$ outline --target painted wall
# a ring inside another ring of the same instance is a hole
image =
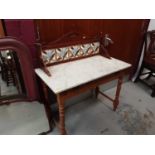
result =
[[[11,36],[15,37],[20,40],[28,46],[32,60],[34,68],[35,66],[36,68],[37,63],[36,59],[37,55],[35,45],[34,46],[35,40],[35,32],[34,23],[32,19],[22,19],[24,20],[18,19],[6,19],[4,20],[7,34],[7,36]]]

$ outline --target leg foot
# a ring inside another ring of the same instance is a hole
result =
[[[47,117],[49,124],[49,129],[50,127],[49,131],[52,131],[55,125],[52,115],[52,111],[50,105],[50,103],[48,97],[48,91],[47,86],[43,83],[42,82],[42,86],[44,94],[44,103],[43,101],[45,109]]]
[[[57,99],[59,110],[59,126],[60,132],[62,135],[66,135],[67,133],[65,127],[65,115],[64,106],[64,102],[60,95],[57,95]]]
[[[95,90],[95,98],[97,98],[99,93],[99,87],[96,87]]]
[[[155,85],[154,88],[153,88],[151,96],[154,97],[155,97]]]

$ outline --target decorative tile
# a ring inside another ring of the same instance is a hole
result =
[[[54,49],[50,49],[46,50],[43,52],[42,53],[42,58],[45,64],[51,64],[55,62],[73,59],[74,58],[84,57],[90,55],[96,54],[99,53],[99,48],[100,44],[99,42],[95,42],[93,43],[83,44],[71,46],[59,48]]]

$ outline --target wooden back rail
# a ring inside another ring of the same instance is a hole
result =
[[[145,40],[145,56],[150,57],[155,57],[155,30],[151,30],[153,31],[149,31],[146,33]]]
[[[101,32],[98,36],[92,37],[87,37],[84,35],[79,34],[81,33],[71,31],[71,32],[68,33],[64,35],[58,39],[52,42],[40,44],[41,43],[36,43],[37,47],[39,50],[39,54],[40,66],[48,76],[51,76],[51,74],[48,70],[47,67],[53,65],[81,59],[88,57],[89,57],[100,54],[101,55],[110,59],[110,56],[107,50],[104,46],[103,44],[104,40],[102,33]]]

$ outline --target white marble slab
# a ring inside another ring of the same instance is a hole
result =
[[[108,59],[99,55],[95,56],[79,60],[61,64],[48,67],[48,70],[51,72],[52,76],[50,77],[45,74],[41,69],[35,69],[36,74],[44,81],[53,92],[57,94],[59,93],[75,87],[97,79],[111,74],[118,71],[125,69],[130,67],[131,65],[125,62],[112,58],[113,59]]]

